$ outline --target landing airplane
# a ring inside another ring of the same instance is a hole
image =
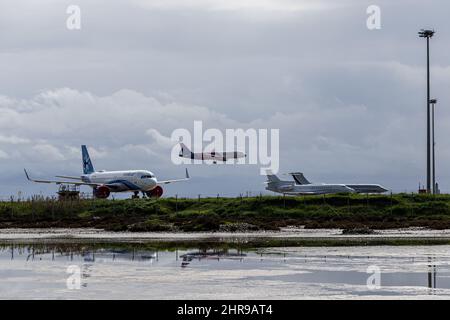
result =
[[[293,177],[295,181],[284,181],[279,179],[276,175],[270,174],[267,175],[267,185],[266,190],[289,195],[314,195],[323,194],[346,193],[383,193],[389,190],[377,184],[335,184],[313,183],[309,182],[304,176],[303,173],[296,172],[290,173]]]
[[[209,152],[195,153],[190,150],[184,143],[180,143],[181,149],[179,155],[181,157],[187,158],[195,160],[213,160],[214,165],[219,161],[225,162],[228,160],[242,158],[246,157],[246,153],[236,151],[232,152],[214,152],[216,151]]]
[[[136,198],[140,191],[145,196],[158,198],[162,196],[163,192],[162,186],[160,185],[189,180],[190,178],[186,168],[186,178],[181,179],[158,181],[156,177],[152,172],[145,170],[108,171],[103,170],[99,171],[95,171],[93,166],[86,145],[81,145],[82,153],[83,173],[80,177],[68,176],[57,176],[55,177],[73,180],[79,180],[77,181],[41,180],[30,178],[27,171],[24,169],[27,179],[34,182],[41,183],[69,184],[76,185],[86,185],[92,187],[94,197],[103,199],[108,198],[111,192],[133,192]]]

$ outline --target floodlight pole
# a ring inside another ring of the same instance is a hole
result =
[[[437,102],[436,98],[429,101],[432,105],[432,110],[431,108],[432,116],[431,115],[432,122],[432,185],[432,190],[433,194],[436,194],[437,189],[436,191],[435,171],[435,106]]]
[[[430,167],[431,163],[430,146],[430,72],[429,65],[430,67],[429,60],[429,37],[427,37],[427,193],[431,193],[430,182]]]
[[[429,58],[429,39],[434,35],[435,31],[429,30],[424,30],[422,29],[419,33],[419,37],[427,38],[427,193],[432,193],[431,182],[431,144],[430,139],[431,141],[430,132],[430,70],[429,65],[430,67]]]

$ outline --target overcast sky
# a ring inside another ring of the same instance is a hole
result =
[[[204,120],[204,128],[280,128],[280,172],[301,171],[311,180],[317,182],[362,182],[379,183],[395,191],[416,190],[419,182],[425,183],[426,163],[426,104],[425,41],[416,35],[420,28],[435,28],[437,32],[431,43],[432,69],[432,96],[438,98],[436,132],[437,175],[442,191],[450,192],[450,45],[449,1],[278,0],[134,0],[130,1],[74,0],[0,0],[0,197],[41,192],[51,195],[56,186],[28,184],[23,175],[24,166],[36,177],[48,178],[57,174],[76,175],[81,172],[80,144],[88,144],[95,169],[149,169],[161,179],[184,177],[184,167],[172,164],[170,160],[171,145],[166,140],[176,128],[193,129],[193,120]],[[190,195],[237,194],[248,191],[259,192],[264,190],[264,177],[259,175],[259,165],[190,165],[191,181],[165,187],[166,194]],[[369,30],[366,25],[368,5],[381,7],[381,30]],[[68,30],[66,8],[77,4],[81,10],[81,30]]]

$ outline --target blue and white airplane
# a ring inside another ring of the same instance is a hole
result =
[[[187,169],[185,178],[181,179],[158,181],[156,177],[152,172],[145,170],[108,171],[103,170],[99,171],[95,171],[86,146],[81,145],[82,155],[83,173],[80,177],[68,176],[55,176],[58,178],[68,179],[76,181],[42,180],[32,179],[24,168],[27,179],[34,182],[41,183],[47,183],[81,185],[86,185],[92,187],[94,196],[103,199],[108,198],[111,192],[134,192],[135,196],[138,196],[139,192],[149,197],[154,197],[158,198],[162,196],[163,192],[161,185],[188,180],[190,179]]]

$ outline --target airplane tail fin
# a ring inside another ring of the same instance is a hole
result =
[[[267,183],[266,190],[267,190],[275,192],[280,192],[281,188],[291,187],[294,183],[292,182],[280,180],[277,175],[268,172],[266,175],[267,177],[266,185]]]
[[[85,174],[89,174],[94,172],[95,171],[90,158],[86,145],[82,145],[81,147],[82,151],[82,155],[83,173]]]
[[[273,183],[275,182],[277,183],[282,181],[274,174],[267,174],[267,179],[269,183]]]
[[[179,155],[181,157],[189,158],[194,159],[194,154],[185,144],[180,142],[181,149]]]
[[[297,184],[302,185],[311,184],[311,182],[306,179],[303,173],[299,172],[292,172],[294,173],[290,173]]]

